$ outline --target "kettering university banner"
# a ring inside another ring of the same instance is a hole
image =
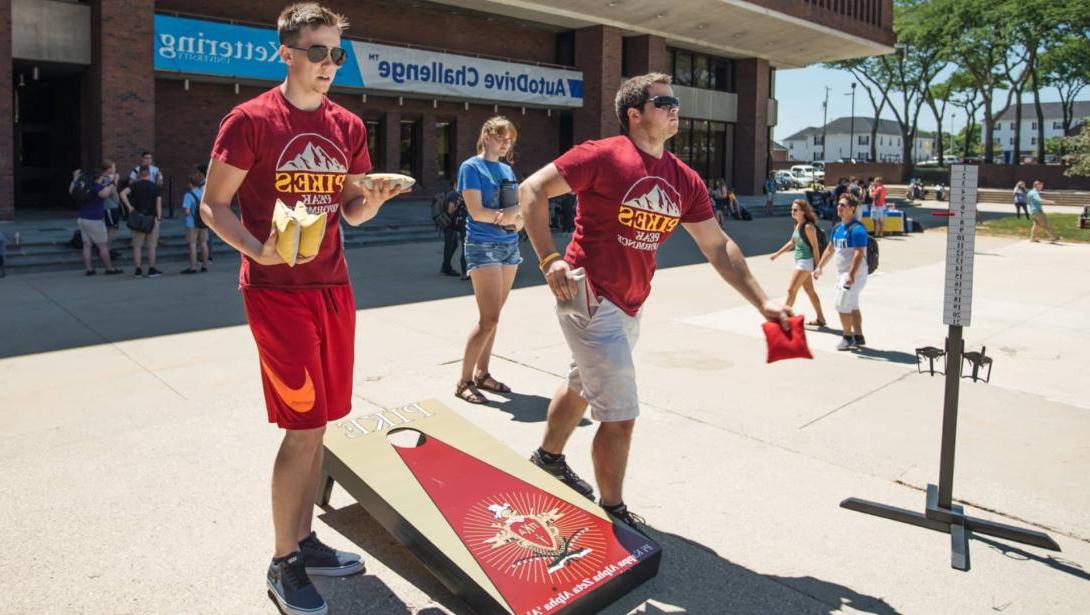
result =
[[[343,39],[342,44],[348,52],[346,63],[338,69],[334,86],[401,93],[556,106],[581,107],[583,99],[582,72]],[[157,71],[247,79],[282,80],[286,71],[277,53],[279,46],[276,30],[156,14],[154,67]]]

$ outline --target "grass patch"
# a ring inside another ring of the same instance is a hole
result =
[[[987,221],[977,225],[977,231],[995,235],[1016,236],[1028,238],[1032,222],[1024,218],[1006,217]],[[1078,229],[1078,214],[1051,214],[1047,215],[1050,226],[1061,236],[1063,241],[1068,241],[1090,243],[1090,229]],[[1044,237],[1042,233],[1039,237],[1044,241]]]

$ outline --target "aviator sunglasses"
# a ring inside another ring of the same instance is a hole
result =
[[[322,45],[313,45],[308,48],[304,48],[291,46],[286,47],[296,50],[305,51],[309,61],[313,63],[322,63],[328,55],[336,66],[342,66],[346,60],[347,56],[346,49],[339,47],[329,47]]]

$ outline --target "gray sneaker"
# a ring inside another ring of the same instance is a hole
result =
[[[316,537],[316,533],[312,531],[310,535],[301,541],[299,543],[301,557],[308,575],[337,577],[350,575],[362,571],[364,566],[360,556],[356,554],[334,549],[324,544]]]
[[[267,583],[270,597],[285,614],[292,615],[326,615],[328,611],[327,605],[307,575],[299,551],[282,558],[273,558],[267,573]]]
[[[546,462],[542,457],[539,451],[534,451],[529,459],[533,464],[549,473],[571,488],[589,499],[594,500],[594,491],[592,486],[584,480],[579,477],[568,465],[564,456],[560,455],[557,461],[550,463]]]
[[[839,351],[845,351],[850,350],[853,346],[853,338],[849,337],[842,337],[842,340],[838,344],[836,348]]]

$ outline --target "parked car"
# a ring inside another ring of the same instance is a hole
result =
[[[781,190],[792,190],[802,187],[803,184],[794,177],[790,171],[784,170],[779,170],[774,172],[774,178]]]

